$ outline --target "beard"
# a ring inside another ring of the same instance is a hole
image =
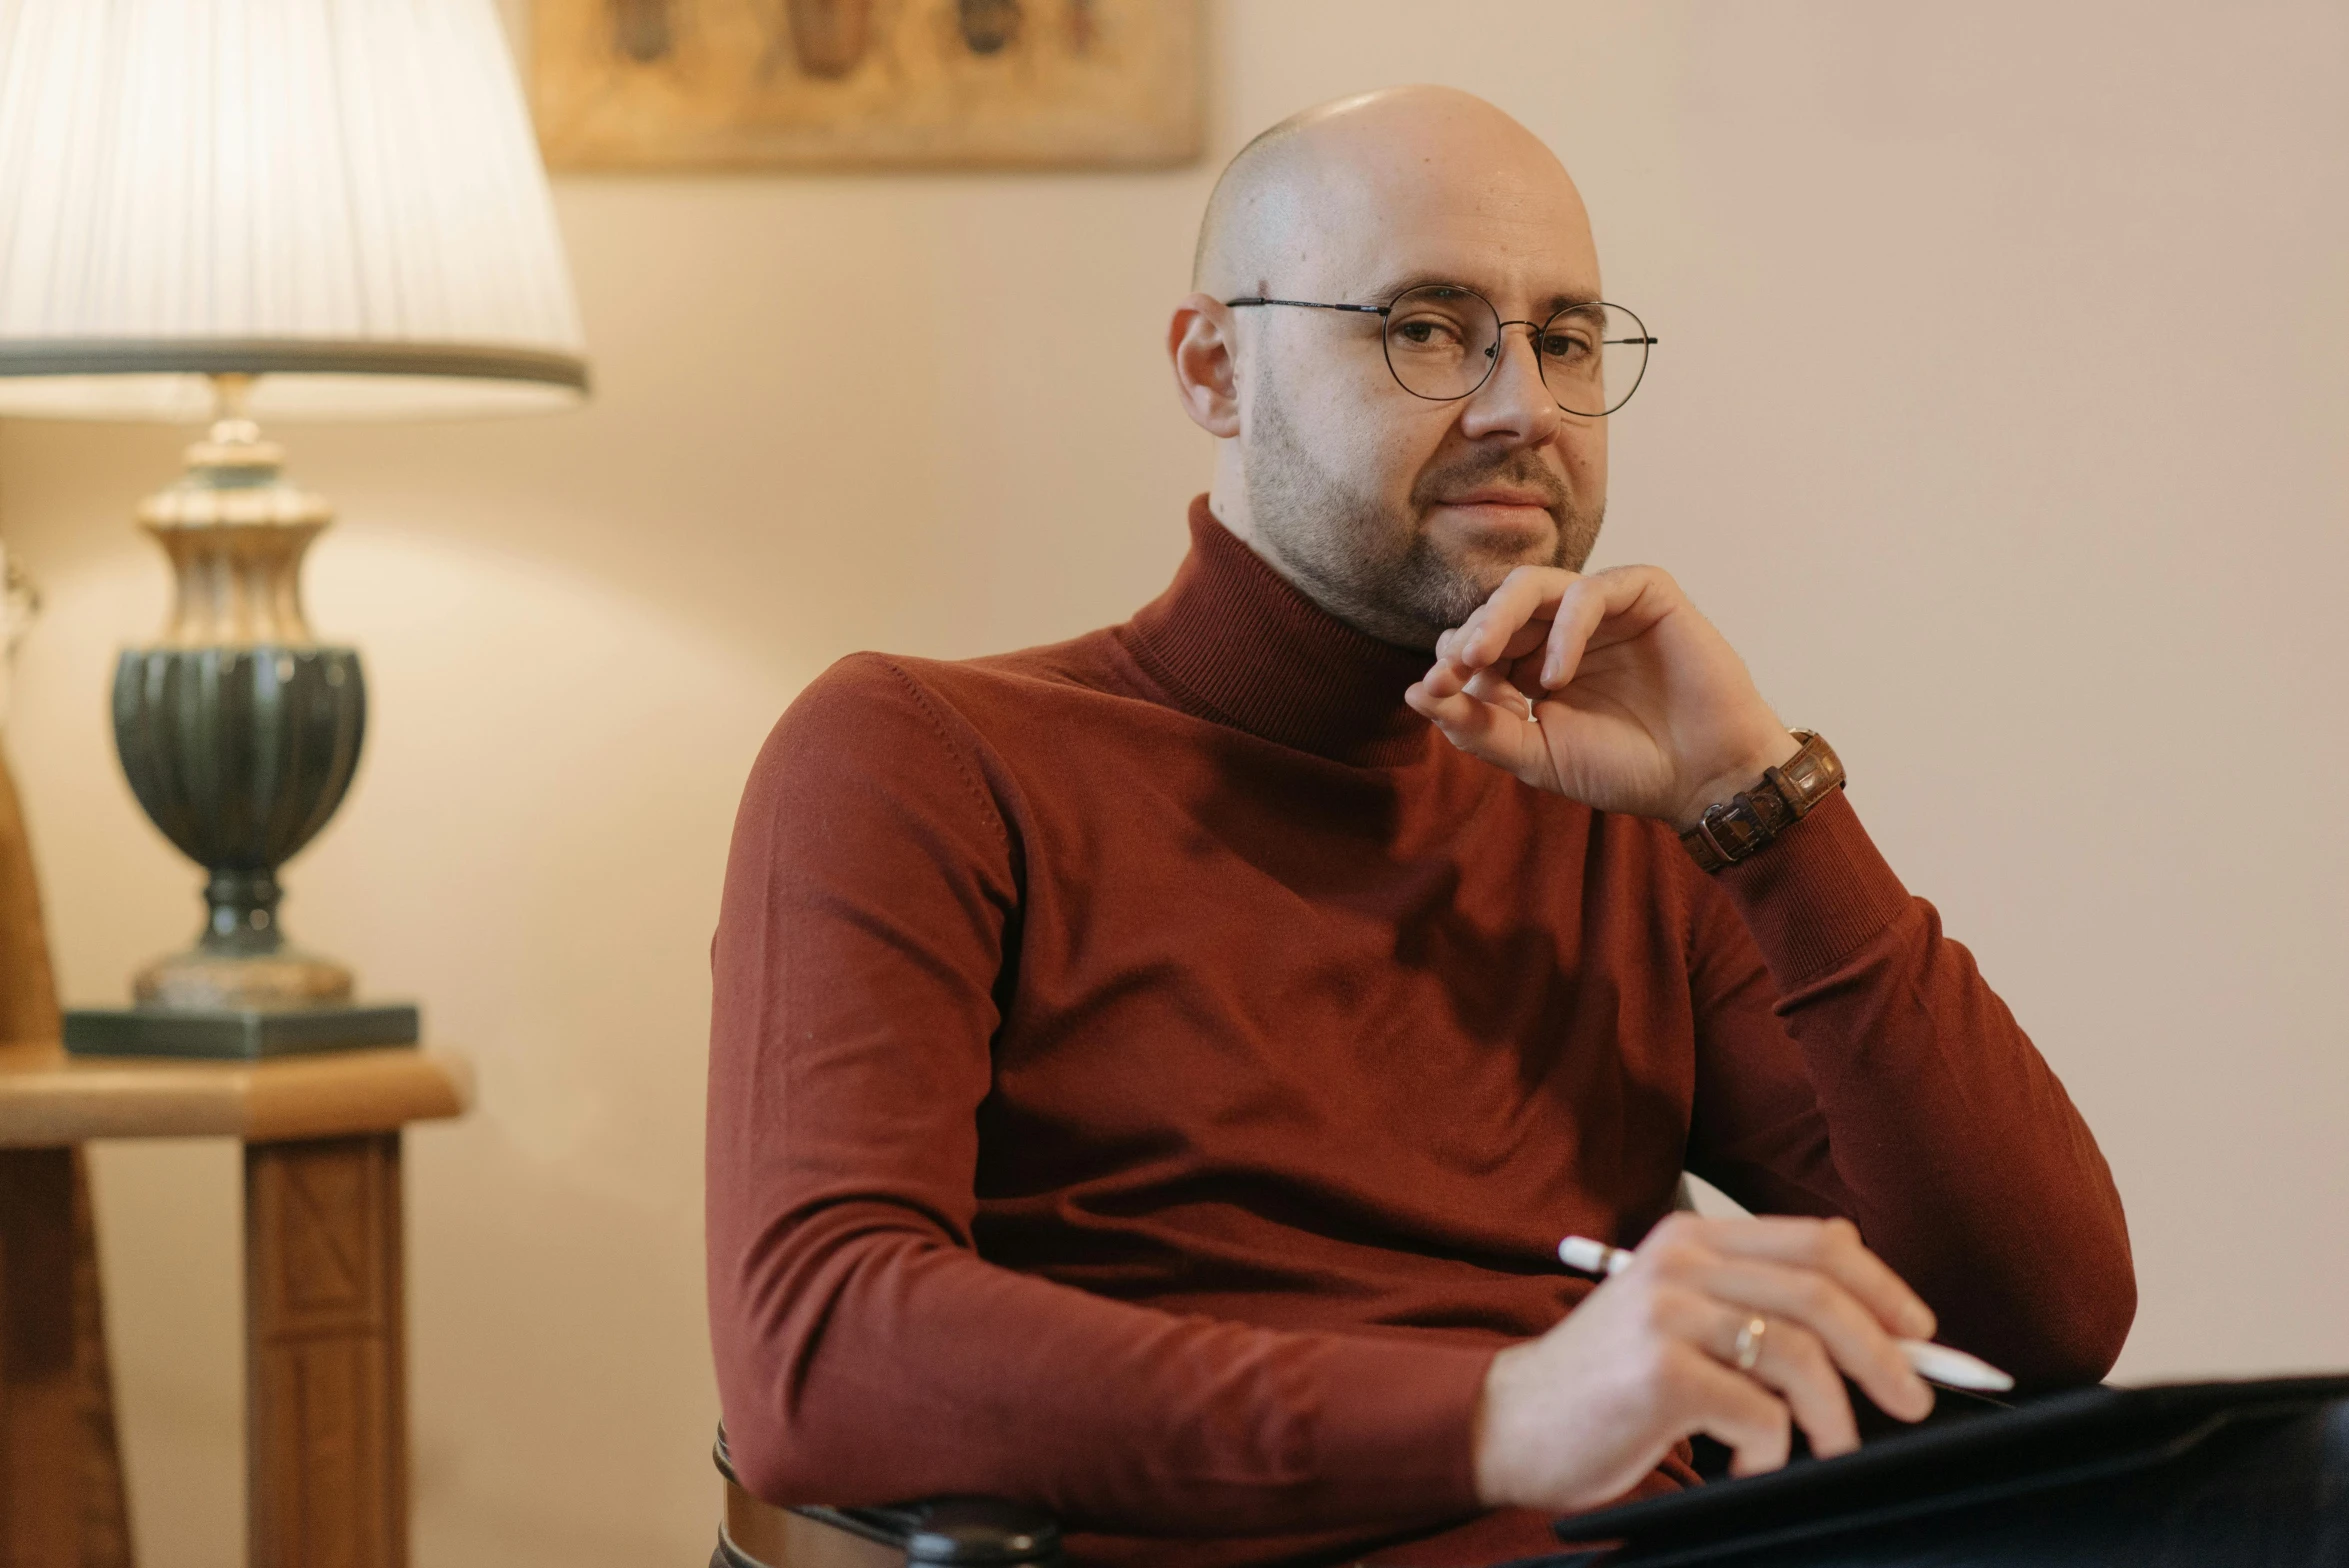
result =
[[[1392,507],[1365,484],[1321,464],[1300,438],[1276,391],[1264,387],[1254,409],[1244,484],[1257,535],[1293,582],[1330,613],[1371,637],[1408,647],[1432,649],[1440,632],[1462,623],[1518,564],[1545,565],[1578,572],[1589,557],[1603,521],[1604,505],[1576,506],[1562,479],[1531,450],[1472,450],[1420,472],[1403,509]],[[1554,543],[1546,554],[1487,552],[1456,561],[1437,549],[1418,522],[1430,506],[1494,480],[1538,492],[1554,524]]]

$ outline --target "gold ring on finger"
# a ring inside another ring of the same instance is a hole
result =
[[[1748,1320],[1738,1331],[1733,1348],[1733,1364],[1739,1372],[1751,1373],[1762,1355],[1763,1342],[1769,1327],[1765,1318],[1757,1315]]]

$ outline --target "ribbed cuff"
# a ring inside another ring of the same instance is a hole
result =
[[[1473,1452],[1474,1422],[1488,1368],[1500,1347],[1417,1342],[1400,1338],[1334,1336],[1320,1371],[1323,1380],[1313,1468],[1322,1485],[1350,1500],[1362,1518],[1440,1519],[1476,1511]]]
[[[1757,854],[1716,874],[1716,880],[1729,895],[1761,950],[1781,993],[1790,993],[1828,972],[1874,938],[1910,907],[1910,895],[1875,847],[1843,791],[1838,790]]]

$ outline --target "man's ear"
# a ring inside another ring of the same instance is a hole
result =
[[[1168,350],[1182,404],[1193,421],[1216,437],[1231,438],[1238,436],[1240,425],[1235,373],[1234,323],[1230,310],[1211,295],[1193,293],[1177,304],[1168,331]]]

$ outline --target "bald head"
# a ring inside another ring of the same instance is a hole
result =
[[[1382,90],[1304,111],[1257,137],[1225,169],[1204,215],[1190,294],[1170,321],[1169,351],[1187,410],[1221,441],[1210,502],[1216,516],[1317,603],[1372,637],[1423,647],[1467,615],[1516,565],[1581,566],[1604,516],[1605,418],[1569,416],[1544,378],[1534,327],[1600,300],[1598,264],[1581,198],[1556,156],[1522,126],[1483,100],[1452,89],[1421,86]],[[1410,385],[1395,366],[1396,341],[1417,347],[1422,371],[1455,345],[1468,389],[1449,397]],[[1494,308],[1481,349],[1472,321],[1431,303],[1474,295]],[[1390,307],[1409,293],[1421,302],[1392,313],[1292,308],[1295,302]]]
[[[1333,101],[1292,115],[1252,139],[1226,166],[1206,205],[1194,257],[1193,288],[1222,297],[1298,287],[1293,275],[1302,264],[1325,264],[1346,249],[1393,237],[1398,222],[1416,230],[1455,221],[1471,208],[1484,218],[1559,227],[1589,249],[1588,221],[1578,192],[1556,154],[1515,120],[1484,100],[1456,89],[1423,85],[1386,89]]]

